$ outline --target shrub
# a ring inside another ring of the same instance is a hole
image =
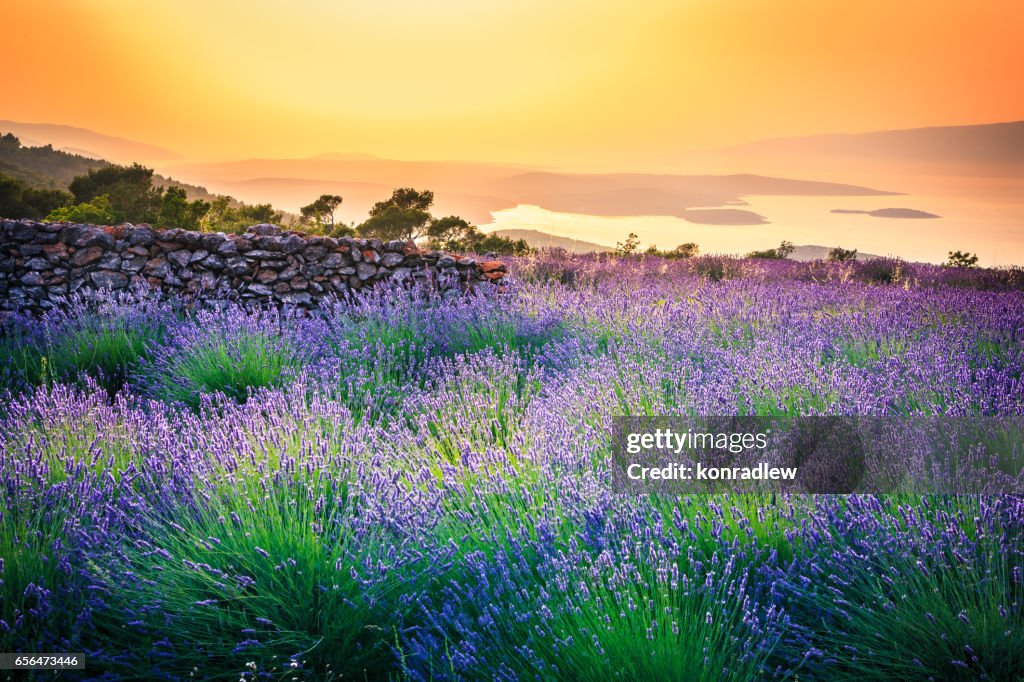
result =
[[[898,258],[874,258],[859,264],[856,274],[859,279],[866,282],[876,284],[898,284],[905,280],[908,275],[906,262]]]
[[[226,315],[203,314],[175,329],[164,350],[142,369],[143,380],[155,397],[197,409],[205,396],[218,394],[243,403],[253,390],[282,386],[293,378],[316,354],[315,346],[300,342],[297,334],[286,326],[298,322],[286,314],[234,310]]]

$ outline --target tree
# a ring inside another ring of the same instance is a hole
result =
[[[46,216],[51,212],[61,207],[70,205],[73,201],[72,195],[65,191],[52,189],[40,189],[31,187],[16,178],[0,174],[0,217],[15,219],[19,218],[40,219]],[[7,144],[5,137],[0,138],[0,143]]]
[[[827,258],[829,261],[838,262],[846,262],[855,260],[857,257],[857,249],[850,250],[837,246],[829,251]]]
[[[699,245],[692,242],[688,242],[676,246],[672,253],[673,253],[675,258],[686,259],[695,257],[699,252]]]
[[[644,252],[648,255],[656,256],[671,260],[692,258],[699,253],[699,247],[696,243],[691,242],[678,245],[673,249],[669,251],[660,251],[654,244]]]
[[[211,203],[202,200],[188,201],[185,189],[181,187],[171,186],[163,193],[160,211],[157,224],[162,227],[180,228],[194,231],[199,230],[203,218],[211,208]]]
[[[962,252],[958,250],[949,252],[947,261],[944,265],[948,267],[971,268],[976,267],[979,259],[977,255],[967,252]]]
[[[208,211],[201,220],[201,229],[208,231],[220,231],[230,233],[241,233],[251,225],[265,223],[280,224],[283,218],[283,212],[275,211],[270,204],[247,205],[243,203],[236,202],[230,196],[218,196],[212,202]]]
[[[524,239],[515,240],[492,233],[481,234],[480,238],[473,244],[471,248],[465,250],[483,254],[486,253],[492,253],[500,255],[525,256],[535,252]]]
[[[639,246],[639,237],[634,233],[629,233],[625,242],[618,242],[614,252],[616,256],[623,257],[634,254]]]
[[[791,242],[783,240],[777,248],[758,251],[754,251],[747,254],[746,258],[771,259],[778,260],[785,259],[794,252],[795,248]]]
[[[426,234],[426,230],[433,218],[428,210],[433,203],[434,196],[432,191],[426,190],[421,191],[410,188],[399,188],[394,190],[390,199],[378,202],[371,208],[368,219],[357,228],[358,233],[365,237],[374,237],[386,240],[394,240],[415,241]]]
[[[477,228],[458,216],[448,216],[443,218],[431,220],[426,229],[426,235],[428,239],[428,248],[451,251],[466,251],[473,250],[473,246],[482,239],[482,235]]]
[[[323,194],[316,200],[300,209],[300,224],[305,225],[312,225],[316,227],[318,232],[325,234],[332,234],[335,228],[335,212],[344,199],[339,195]]]
[[[95,169],[90,169],[86,175],[76,176],[68,186],[77,204],[86,203],[101,195],[108,195],[115,222],[154,222],[159,218],[163,190],[154,188],[152,184],[153,170],[136,163],[130,166],[110,165]]]
[[[83,202],[73,206],[68,206],[56,209],[46,216],[46,220],[105,225],[114,224],[115,220],[115,214],[110,200],[107,195],[100,195],[87,202]]]

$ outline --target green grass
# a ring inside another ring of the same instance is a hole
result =
[[[161,400],[183,404],[192,409],[199,409],[204,394],[221,394],[238,402],[244,402],[254,389],[280,387],[289,381],[305,362],[301,351],[285,338],[272,336],[263,332],[247,332],[228,334],[215,332],[206,337],[203,341],[173,354],[157,376],[154,394]]]

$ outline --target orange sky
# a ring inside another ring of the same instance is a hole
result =
[[[308,155],[325,152],[358,151],[405,159],[467,159],[528,162],[586,169],[663,167],[679,150],[732,144],[772,136],[1024,119],[1024,4],[1016,0],[857,0],[619,0],[180,0],[160,3],[131,0],[6,0],[1,11],[4,38],[0,68],[0,119],[70,124],[163,146],[197,159]]]

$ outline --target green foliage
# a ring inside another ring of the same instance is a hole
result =
[[[41,339],[9,334],[0,339],[0,363],[12,368],[19,379],[29,384],[38,386],[54,381],[76,381],[83,377],[91,377],[111,395],[121,389],[141,362],[149,356],[150,348],[162,342],[166,333],[165,323],[153,320],[147,323],[129,320],[122,316],[90,313],[76,316],[73,320],[44,334]]]
[[[27,185],[19,179],[11,176],[0,174],[0,217],[11,218],[18,218],[41,219],[53,211],[72,202],[73,198],[67,191],[53,189],[38,189]]]
[[[212,201],[209,209],[200,222],[200,229],[207,231],[219,231],[227,233],[241,233],[251,225],[264,223],[281,224],[284,213],[274,210],[271,204],[248,205],[243,203],[237,202],[228,196],[218,196]]]
[[[790,241],[783,240],[777,248],[758,251],[753,251],[747,254],[747,258],[769,259],[780,260],[788,258],[792,254],[795,249],[794,245]]]
[[[167,637],[177,655],[161,664],[176,678],[186,679],[198,669],[206,677],[213,671],[263,672],[274,679],[295,679],[312,674],[318,679],[383,679],[395,664],[388,642],[402,615],[397,594],[415,589],[414,570],[383,572],[387,545],[376,537],[358,537],[351,524],[358,516],[343,477],[317,473],[299,482],[251,473],[217,483],[198,510],[186,504],[173,517],[153,518],[147,521],[145,542],[132,543],[117,553],[116,569],[108,575],[112,604],[96,618],[100,632],[119,641],[126,655],[114,664],[149,668],[147,657],[155,640]],[[134,626],[125,630],[118,612],[138,613]],[[131,576],[133,590],[120,589],[124,575]],[[164,614],[173,614],[170,625]]]
[[[949,252],[947,261],[944,265],[947,267],[968,268],[972,268],[976,267],[979,259],[977,255],[967,252],[962,252],[958,250]]]
[[[185,188],[175,186],[171,186],[164,191],[161,202],[160,213],[156,224],[161,227],[179,228],[194,231],[199,230],[201,222],[211,207],[211,203],[199,199],[189,202]]]
[[[60,561],[67,533],[65,526],[66,510],[36,507],[19,498],[11,498],[5,490],[0,490],[0,556],[3,560],[0,570],[0,620],[6,627],[0,626],[0,650],[7,652],[22,650],[29,646],[36,651],[58,650],[61,640],[76,639],[85,625],[77,619],[85,609],[85,583],[82,575]]]
[[[75,176],[85,174],[88,170],[104,166],[107,162],[57,150],[50,145],[35,147],[24,147],[18,138],[10,133],[0,136],[0,173],[10,176],[31,187],[49,190],[66,190],[68,184]],[[40,214],[44,215],[55,206],[51,206]],[[70,197],[66,203],[72,203]]]
[[[357,228],[358,235],[366,237],[374,237],[384,240],[396,240],[413,241],[425,235],[427,227],[432,219],[429,209],[434,199],[433,192],[428,190],[417,190],[410,188],[399,188],[394,190],[391,198],[378,202],[371,208],[368,219]]]
[[[846,262],[856,260],[857,256],[857,249],[850,250],[837,246],[829,251],[827,258],[829,261],[836,262]]]
[[[109,225],[115,223],[115,214],[109,196],[104,194],[94,197],[90,202],[83,202],[73,206],[67,206],[55,209],[46,216],[46,220],[53,221],[62,221],[78,223],[87,223],[103,225]]]
[[[300,209],[300,225],[314,227],[318,233],[334,236],[335,226],[335,212],[344,199],[339,195],[323,194],[316,200]]]
[[[161,369],[157,377],[154,392],[159,398],[171,402],[179,402],[193,409],[199,409],[203,394],[219,393],[238,402],[245,402],[253,389],[282,386],[303,364],[300,352],[285,339],[272,337],[264,332],[249,332],[231,333],[211,331],[204,339],[174,354]]]
[[[448,216],[443,218],[431,220],[427,228],[428,248],[454,252],[493,253],[503,255],[527,255],[533,251],[523,239],[514,240],[494,234],[483,234],[477,228],[458,216]]]
[[[108,195],[115,222],[152,223],[157,221],[160,214],[162,198],[162,191],[153,187],[153,170],[136,163],[130,166],[108,165],[98,169],[90,169],[86,175],[77,177],[68,185],[77,203],[87,203],[101,195]]]
[[[631,255],[635,253],[639,246],[639,237],[634,233],[629,233],[625,242],[617,242],[614,254],[619,257],[623,257]]]
[[[526,256],[535,252],[524,239],[515,240],[492,233],[482,234],[464,250],[479,253],[493,253],[499,255]]]
[[[678,245],[673,249],[668,251],[659,251],[655,244],[650,247],[644,252],[648,255],[658,256],[663,258],[672,260],[679,259],[689,259],[697,256],[699,252],[699,245],[693,242],[689,242]]]

